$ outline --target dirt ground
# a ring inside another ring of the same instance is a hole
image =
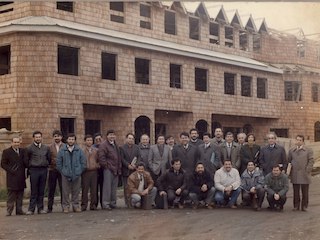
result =
[[[37,240],[66,239],[70,240],[77,239],[81,240],[104,239],[124,240],[131,239],[147,239],[176,240],[180,239],[193,240],[227,240],[231,239],[270,240],[276,239],[291,240],[316,240],[320,239],[320,175],[313,176],[313,182],[310,189],[310,202],[308,212],[292,212],[292,188],[290,188],[284,212],[280,213],[266,211],[267,203],[265,199],[264,208],[261,212],[256,212],[249,209],[215,209],[211,210],[203,209],[194,210],[189,208],[185,209],[153,210],[140,210],[121,208],[110,211],[88,211],[80,213],[64,214],[60,212],[60,207],[55,208],[54,213],[43,215],[5,217],[5,207],[0,208],[0,239],[32,239]],[[119,200],[118,204],[123,206],[123,201]]]

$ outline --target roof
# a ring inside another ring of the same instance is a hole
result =
[[[0,35],[15,32],[48,32],[59,33],[81,37],[134,47],[171,54],[204,60],[241,67],[273,73],[282,74],[283,72],[281,69],[273,67],[253,59],[209,50],[180,44],[152,38],[129,33],[126,33],[108,29],[88,25],[44,16],[31,16],[23,18],[0,23]]]
[[[320,75],[320,69],[315,68],[307,66],[300,65],[294,64],[270,64],[273,66],[277,68],[281,69],[285,72],[289,72],[290,73],[294,72],[307,73],[311,73]]]

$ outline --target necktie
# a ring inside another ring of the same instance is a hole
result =
[[[19,156],[19,149],[15,149],[15,151]]]

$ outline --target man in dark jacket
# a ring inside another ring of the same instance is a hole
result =
[[[172,167],[168,170],[162,175],[158,178],[158,185],[159,195],[162,196],[167,195],[167,197],[168,205],[173,207],[176,202],[181,210],[183,207],[184,201],[188,195],[187,182],[187,177],[184,170],[181,167],[181,161],[178,159],[174,159],[171,163]]]
[[[268,141],[268,145],[261,148],[260,152],[259,161],[259,167],[262,168],[263,172],[265,176],[271,172],[272,172],[272,166],[277,165],[281,166],[280,167],[280,168],[283,172],[284,173],[287,167],[287,162],[286,153],[284,147],[283,147],[276,143],[276,136],[274,133],[270,133],[267,135]]]
[[[16,204],[16,215],[21,215],[25,214],[22,209],[24,189],[26,187],[25,178],[25,169],[27,165],[27,158],[26,151],[19,146],[21,141],[19,137],[13,137],[12,139],[11,146],[3,151],[2,155],[1,166],[6,172],[7,194],[8,194],[7,205],[7,216],[11,216],[11,215]]]
[[[48,166],[49,166],[51,160],[49,147],[43,144],[42,143],[42,133],[39,131],[34,131],[33,136],[34,142],[30,145],[27,148],[28,162],[28,166],[30,175],[31,193],[30,202],[28,210],[26,214],[29,215],[33,215],[36,207],[38,210],[38,214],[44,214],[48,213],[44,209],[44,194],[47,177]]]
[[[140,160],[140,152],[139,148],[135,143],[135,138],[133,134],[129,132],[126,136],[126,143],[122,146],[120,147],[120,151],[122,162],[122,183],[123,185],[125,202],[126,206],[129,206],[128,201],[129,196],[127,194],[127,180],[129,175],[135,171],[137,164]]]
[[[173,147],[172,154],[172,158],[175,159],[180,159],[182,164],[182,168],[186,171],[187,174],[192,174],[195,168],[196,162],[197,162],[199,157],[199,153],[198,148],[194,146],[189,143],[190,139],[189,138],[189,134],[186,132],[182,132],[180,135],[180,144],[178,144]]]
[[[269,208],[272,210],[282,211],[284,205],[286,201],[286,192],[287,194],[289,188],[288,179],[287,175],[281,172],[279,165],[276,165],[272,167],[272,172],[268,174],[265,178],[265,186],[267,193],[267,199],[269,203]]]
[[[67,135],[67,143],[59,152],[57,158],[57,164],[56,166],[62,177],[62,207],[64,213],[68,213],[71,204],[74,212],[82,212],[79,203],[79,195],[81,188],[81,176],[86,168],[86,158],[82,149],[76,144],[76,138],[75,134],[71,133]],[[69,196],[71,193],[71,203]]]
[[[214,183],[212,178],[209,172],[205,170],[204,165],[203,163],[199,162],[196,165],[195,170],[191,176],[189,184],[190,184],[189,191],[189,196],[193,203],[193,208],[195,209],[199,206],[199,201],[204,200],[205,204],[205,208],[212,209],[212,205],[213,197],[215,192]]]
[[[255,165],[253,161],[249,161],[247,165],[247,169],[242,173],[241,178],[241,185],[243,201],[244,205],[252,205],[253,208],[258,211],[262,209],[261,208],[264,198],[265,193],[264,184],[264,178],[263,174],[261,170],[255,169]]]
[[[103,197],[103,201],[102,208],[108,210],[112,210],[112,208],[116,208],[116,193],[118,185],[119,177],[121,174],[122,162],[119,148],[115,141],[116,137],[114,130],[108,130],[106,136],[107,140],[100,144],[98,152],[98,156],[100,167],[104,169]]]
[[[143,134],[140,138],[140,142],[138,146],[139,146],[140,152],[140,161],[144,163],[145,165],[145,170],[149,172],[148,159],[150,148],[150,139],[148,135],[147,134]]]
[[[201,146],[199,145],[203,144],[203,140],[199,139],[199,137],[198,130],[195,128],[193,128],[189,131],[190,135],[190,140],[189,144],[190,144],[196,147]]]

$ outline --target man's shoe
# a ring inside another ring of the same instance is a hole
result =
[[[299,211],[299,208],[293,208],[292,211]]]
[[[211,204],[206,203],[205,206],[207,209],[213,209],[213,206],[212,208]]]
[[[66,207],[66,209],[63,209],[63,213],[67,213],[65,214],[69,213],[69,211]]]
[[[47,214],[47,212],[46,211],[42,209],[43,210],[38,211],[38,214]]]
[[[7,212],[6,215],[7,216],[11,216],[13,214],[11,212]]]
[[[307,208],[303,207],[302,207],[301,211],[307,212]]]
[[[258,207],[254,210],[258,211],[261,211],[261,207]]]
[[[180,203],[179,202],[178,207],[179,209],[183,209],[184,207],[184,205]]]
[[[35,213],[31,211],[27,211],[26,214],[27,215],[33,215]]]
[[[233,209],[237,209],[237,206],[235,205],[231,205],[230,208]]]
[[[80,213],[81,211],[82,210],[78,207],[79,208],[75,208],[74,207],[73,212]]]
[[[111,211],[113,209],[109,206],[105,206],[107,207],[103,207],[103,210],[106,210]]]
[[[26,213],[22,211],[20,212],[16,212],[16,215],[26,215]]]
[[[52,213],[52,209],[47,209],[47,213]]]
[[[98,207],[93,206],[95,207],[90,207],[90,210],[94,210],[93,211],[98,209],[96,208]]]

